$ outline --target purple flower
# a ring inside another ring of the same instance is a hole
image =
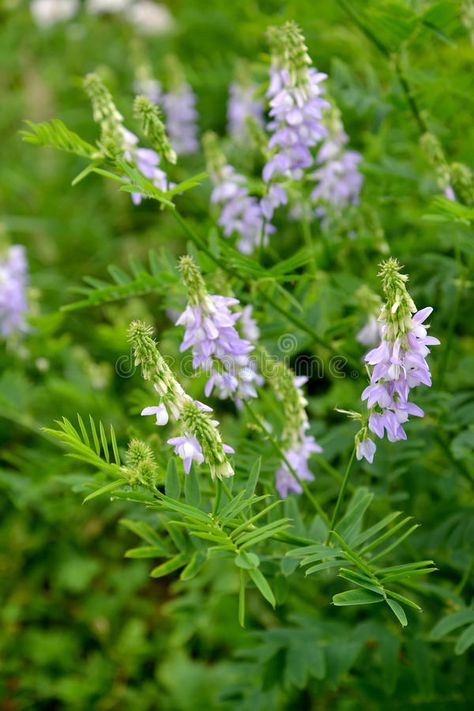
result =
[[[308,464],[308,460],[312,453],[322,453],[322,448],[315,441],[313,436],[303,434],[301,441],[296,444],[292,449],[285,451],[285,457],[287,461],[283,461],[281,466],[276,473],[276,487],[281,498],[286,498],[289,493],[301,494],[303,489],[292,473],[288,465],[295,471],[301,481],[310,481],[314,480],[314,476],[310,470]]]
[[[238,299],[216,295],[202,294],[198,304],[189,304],[175,324],[185,326],[185,334],[180,348],[182,352],[192,347],[193,369],[202,368],[211,375],[204,390],[207,397],[216,388],[218,397],[222,399],[236,395],[240,400],[257,396],[255,385],[261,383],[260,378],[249,359],[249,354],[254,348],[250,341],[241,337],[235,327],[235,325],[242,313],[231,311],[229,307],[239,305]]]
[[[363,181],[363,177],[358,170],[358,165],[363,158],[359,153],[349,150],[344,150],[339,155],[324,163],[320,168],[315,171],[311,177],[317,182],[317,186],[310,195],[313,202],[321,201],[337,208],[345,207],[350,204],[357,204]]]
[[[260,335],[260,330],[255,319],[253,317],[253,306],[249,304],[242,309],[240,320],[240,328],[244,338],[252,343],[256,343],[259,339]]]
[[[236,234],[238,238],[237,247],[243,254],[251,254],[262,242],[265,246],[268,242],[268,237],[274,230],[273,226],[265,223],[261,208],[256,198],[250,195],[246,183],[246,179],[235,171],[231,165],[226,164],[211,172],[211,177],[214,187],[211,197],[212,202],[222,207],[218,222],[223,229],[226,238]]]
[[[162,87],[159,81],[149,76],[144,76],[134,82],[134,90],[136,94],[142,94],[155,104],[158,104],[162,101],[163,95]]]
[[[307,403],[303,387],[307,381],[307,376],[294,376],[294,372],[283,366],[277,374],[276,390],[278,398],[282,400],[283,414],[286,419],[282,437],[286,445],[285,457],[276,473],[276,487],[281,497],[285,499],[289,492],[300,494],[303,488],[293,474],[292,469],[302,481],[312,481],[314,477],[308,466],[308,461],[313,453],[319,453],[323,451],[312,435],[307,434],[309,424],[305,408]]]
[[[373,461],[376,449],[375,443],[369,438],[366,438],[362,440],[357,442],[356,449],[356,457],[358,461],[364,458],[371,464]]]
[[[431,374],[426,358],[430,352],[428,346],[438,345],[440,340],[427,334],[427,328],[423,324],[433,310],[430,306],[403,319],[403,327],[393,340],[389,340],[393,330],[387,322],[382,321],[382,341],[378,347],[373,349],[366,354],[365,361],[373,367],[369,386],[362,392],[362,400],[367,400],[367,405],[370,411],[368,423],[369,430],[381,439],[385,434],[390,442],[406,439],[406,433],[402,425],[408,421],[409,415],[421,417],[425,414],[416,404],[409,401],[410,390],[421,384],[431,386]],[[361,451],[372,452],[372,445],[366,445],[364,450],[361,443]],[[363,453],[367,460],[372,461]]]
[[[151,149],[137,147],[139,138],[136,135],[122,127],[126,148],[124,156],[127,161],[134,163],[139,171],[147,178],[152,181],[157,188],[163,192],[167,191],[172,184],[168,185],[168,180],[165,172],[158,167],[160,160],[158,153]],[[144,196],[140,193],[132,193],[131,197],[134,204],[139,206]]]
[[[185,473],[188,475],[193,461],[196,461],[197,464],[201,464],[204,460],[204,456],[200,445],[196,437],[186,434],[185,435],[172,438],[166,441],[169,444],[175,447],[175,452],[183,461]]]
[[[378,344],[380,343],[381,335],[381,325],[374,314],[371,314],[367,322],[357,334],[357,341],[363,345],[368,346]]]
[[[252,83],[246,85],[236,82],[230,84],[229,93],[229,97],[227,110],[228,124],[228,131],[236,141],[242,142],[246,140],[248,133],[246,122],[248,117],[253,117],[259,124],[263,126],[263,102],[255,98],[258,86]]]
[[[263,170],[263,181],[268,184],[280,180],[301,180],[306,170],[314,164],[311,149],[326,136],[327,132],[322,122],[322,111],[330,105],[322,96],[321,82],[326,78],[325,74],[319,73],[310,66],[297,73],[275,60],[270,70],[270,83],[267,95],[270,100],[270,121],[268,126],[271,136],[268,146],[271,154]],[[270,220],[276,207],[284,203],[284,189],[280,186],[279,194],[273,193],[271,199],[265,201],[264,208],[266,218]]]
[[[310,177],[318,183],[311,195],[311,201],[325,203],[336,208],[342,208],[350,204],[357,204],[363,181],[363,177],[358,170],[358,165],[363,158],[359,153],[345,148],[348,138],[343,128],[339,112],[334,106],[328,117],[329,133],[323,142],[317,154],[316,161],[320,166]],[[318,215],[324,216],[326,211],[323,206],[318,209]]]
[[[199,147],[197,136],[197,112],[195,107],[196,99],[192,88],[187,83],[183,83],[175,90],[167,93],[162,97],[166,115],[166,125],[171,145],[178,155],[187,155],[196,153]]]
[[[25,318],[28,307],[26,296],[27,274],[27,265],[25,248],[20,245],[14,245],[7,250],[6,255],[0,256],[0,332],[4,337],[16,333],[24,332],[28,329]]]
[[[141,413],[142,416],[156,415],[156,424],[162,426],[166,425],[169,420],[169,415],[167,410],[164,404],[161,404],[157,406],[150,406],[143,409]]]

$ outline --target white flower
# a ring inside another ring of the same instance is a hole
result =
[[[118,13],[126,10],[131,4],[132,0],[88,0],[87,7],[87,11],[92,14],[111,13]]]
[[[75,14],[79,8],[79,4],[78,0],[32,0],[30,6],[30,10],[34,20],[38,27],[47,28],[52,26],[57,23],[71,19]]]
[[[157,4],[149,0],[139,0],[127,9],[126,13],[129,19],[139,32],[148,35],[156,35],[165,34],[172,30],[174,26],[174,20],[170,12],[167,7],[161,4]]]

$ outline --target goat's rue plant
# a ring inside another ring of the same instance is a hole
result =
[[[24,140],[73,153],[89,162],[74,181],[75,185],[93,172],[119,185],[143,214],[159,218],[164,210],[175,219],[177,237],[188,239],[187,253],[152,253],[149,272],[141,264],[131,277],[112,268],[115,284],[93,283],[82,301],[65,307],[71,309],[157,294],[169,322],[163,337],[151,324],[135,319],[127,330],[134,365],[144,380],[129,423],[134,435],[129,442],[92,416],[88,426],[79,414],[76,423],[64,418],[46,432],[66,445],[71,455],[98,471],[85,500],[104,495],[154,512],[155,540],[136,555],[158,559],[150,574],[155,578],[178,573],[182,582],[201,575],[213,558],[235,567],[236,614],[244,626],[249,591],[256,589],[274,609],[282,601],[281,580],[308,600],[320,583],[335,606],[367,606],[367,615],[379,615],[377,605],[404,627],[435,589],[425,578],[438,567],[422,549],[408,544],[420,524],[412,521],[409,497],[403,500],[406,515],[394,508],[394,496],[379,507],[380,477],[389,478],[394,448],[407,447],[425,418],[434,417],[435,395],[417,404],[418,386],[438,387],[429,367],[430,347],[440,343],[425,323],[434,309],[421,303],[418,311],[407,287],[408,273],[395,254],[371,254],[371,284],[360,284],[335,250],[364,252],[363,225],[367,226],[361,153],[351,149],[342,114],[331,95],[331,78],[314,67],[301,30],[292,22],[269,29],[268,78],[238,75],[230,88],[228,142],[207,131],[199,153],[195,96],[176,60],[168,60],[165,88],[141,67],[135,85],[141,93],[132,104],[137,134],[130,131],[100,75],[90,74],[83,81],[100,134],[94,146],[58,120],[28,126]],[[466,168],[448,164],[437,141],[425,130],[420,140],[443,194],[437,207],[465,219],[473,177]],[[301,344],[316,354],[335,382],[356,379],[363,405],[358,412],[343,406],[347,393],[341,385],[325,420],[311,388],[314,372],[303,372],[295,357]],[[12,249],[0,262],[1,333],[24,329],[23,255]],[[350,283],[361,318],[332,319],[329,306],[325,330],[314,327],[310,315],[327,304],[317,302],[319,286],[331,282],[335,290]],[[192,201],[193,189],[206,186],[205,172],[182,179],[182,157],[198,153],[212,185],[208,207],[209,229],[181,213],[181,195]],[[280,233],[287,228],[302,236],[298,251],[284,259],[280,256]],[[253,155],[255,170],[232,164],[243,144]],[[337,422],[338,466],[332,466],[330,429]],[[274,335],[283,324],[290,338],[289,352]],[[372,470],[378,441],[383,467]],[[161,211],[145,212],[152,200]],[[364,355],[358,342],[371,349]]]

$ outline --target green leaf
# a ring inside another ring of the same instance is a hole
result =
[[[128,479],[122,478],[107,484],[97,489],[93,492],[84,498],[83,503],[86,503],[91,500],[106,493],[108,493],[128,483]]]
[[[365,490],[358,490],[349,505],[346,513],[336,527],[336,529],[344,538],[349,544],[353,543],[351,539],[359,533],[363,517],[367,509],[370,505],[373,499],[373,494],[369,493],[365,493]]]
[[[399,603],[392,599],[387,599],[386,602],[393,612],[402,626],[404,627],[408,625],[406,614],[403,608]]]
[[[180,478],[177,469],[176,461],[174,457],[171,457],[168,462],[166,477],[165,482],[165,494],[172,499],[178,500],[180,496],[181,488]]]
[[[36,123],[26,120],[29,130],[20,131],[23,141],[37,145],[53,147],[60,150],[88,158],[92,158],[97,152],[97,148],[83,140],[79,135],[67,128],[63,122],[57,119],[48,122]]]
[[[156,578],[163,577],[177,570],[182,567],[187,563],[188,559],[188,555],[185,553],[180,553],[175,556],[169,560],[162,564],[156,567],[151,571],[150,576]]]
[[[260,474],[261,468],[261,457],[258,457],[255,461],[252,467],[248,478],[246,484],[244,492],[244,498],[247,499],[253,496],[257,485]]]
[[[474,642],[474,624],[472,624],[465,629],[459,638],[455,646],[455,654],[459,655],[463,654]]]
[[[162,546],[158,547],[145,546],[147,547],[139,547],[130,549],[126,551],[125,556],[127,558],[139,559],[148,558],[159,557],[163,557],[163,555],[168,555],[168,551]]]
[[[185,476],[184,482],[184,486],[185,498],[186,502],[194,506],[198,507],[200,503],[200,491],[199,480],[194,468],[192,467],[189,474]]]
[[[374,592],[362,589],[353,589],[334,595],[332,599],[333,604],[337,606],[363,605],[383,602],[384,598],[380,595]]]
[[[183,193],[201,184],[209,175],[205,172],[201,172],[176,185],[165,193],[166,197],[172,197]]]
[[[158,535],[154,529],[148,524],[142,521],[135,521],[128,519],[122,519],[118,522],[126,528],[131,531],[136,535],[144,540],[152,546],[158,547],[162,545]]]
[[[260,561],[258,555],[248,552],[244,551],[239,554],[235,556],[234,561],[235,565],[240,568],[248,570],[259,567]]]
[[[240,569],[240,575],[239,598],[239,606],[238,615],[239,623],[242,628],[245,628],[245,605],[246,583],[246,575],[244,569]]]
[[[248,572],[252,580],[262,595],[272,606],[274,608],[276,604],[276,601],[272,590],[268,582],[259,569],[255,568],[251,568]]]
[[[190,561],[182,571],[180,575],[180,580],[185,581],[189,580],[196,576],[206,560],[206,557],[204,553],[200,551],[196,551],[192,556]]]
[[[440,620],[438,622],[431,631],[430,636],[431,640],[438,640],[460,627],[470,623],[474,623],[474,609],[464,609],[446,616]]]

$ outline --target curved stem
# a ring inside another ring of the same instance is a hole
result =
[[[346,490],[348,486],[350,474],[355,455],[356,449],[354,445],[354,447],[345,472],[344,477],[338,496],[335,508],[331,519],[330,528],[326,542],[326,545],[328,545],[331,539],[335,524],[343,501]]]

